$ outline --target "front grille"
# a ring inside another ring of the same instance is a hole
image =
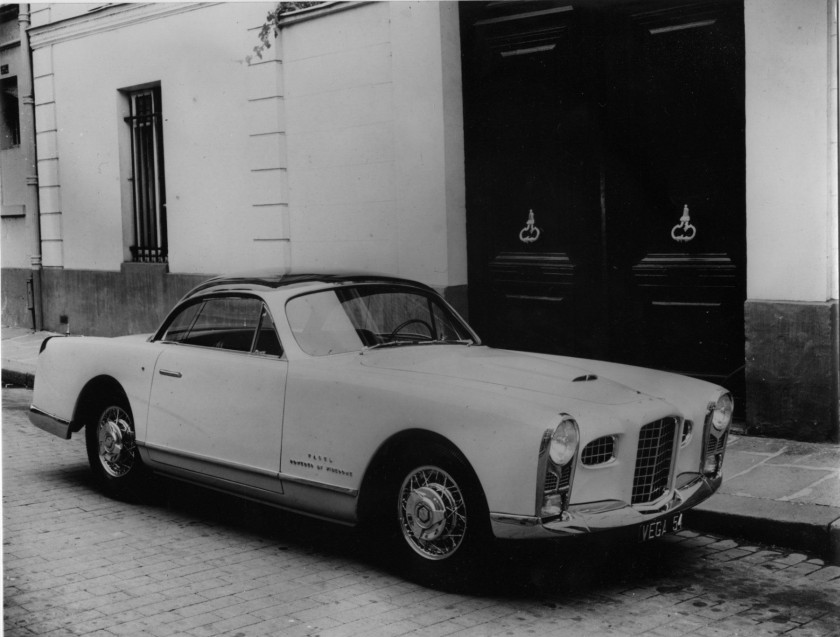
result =
[[[726,445],[727,433],[725,432],[719,439],[710,433],[707,443],[706,452],[707,456],[722,452]]]
[[[675,433],[679,420],[675,418],[669,417],[648,424],[641,428],[632,491],[631,504],[638,504],[651,502],[664,493],[667,489],[673,454],[673,446]]]
[[[603,464],[612,460],[615,456],[615,437],[610,435],[599,438],[591,442],[585,446],[582,452],[581,459],[582,464],[589,466]]]
[[[546,493],[555,491],[569,487],[570,483],[572,463],[568,462],[563,468],[558,470],[554,467],[549,468],[546,473],[546,478],[544,488]],[[555,472],[559,470],[559,475]]]

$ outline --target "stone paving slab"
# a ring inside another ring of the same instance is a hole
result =
[[[725,481],[718,493],[734,496],[739,496],[770,500],[788,500],[797,499],[793,496],[827,479],[840,480],[837,470],[829,467],[812,468],[795,465],[789,466],[763,464],[751,467],[747,470]]]
[[[695,528],[733,534],[749,539],[814,552],[831,561],[840,565],[840,445],[825,443],[811,443],[731,435],[724,462],[724,483],[717,494],[687,514],[686,523]]]

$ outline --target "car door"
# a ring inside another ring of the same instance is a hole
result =
[[[220,295],[190,303],[172,317],[161,337],[163,351],[157,361],[151,390],[147,445],[152,462],[161,464],[234,487],[238,484],[282,493],[278,478],[287,364],[269,312],[259,297]]]

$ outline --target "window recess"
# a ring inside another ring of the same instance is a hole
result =
[[[168,261],[168,252],[162,120],[160,86],[129,93],[130,105],[130,115],[124,119],[131,129],[131,174],[130,181],[132,185],[134,239],[130,249],[133,262],[164,263]]]

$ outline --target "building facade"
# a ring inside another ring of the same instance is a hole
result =
[[[711,0],[704,2],[584,2],[329,2],[283,15],[277,40],[258,57],[251,55],[270,3],[32,5],[28,32],[33,71],[42,272],[38,303],[46,329],[103,335],[152,330],[173,302],[195,282],[216,273],[264,268],[373,271],[419,279],[442,291],[491,344],[654,366],[715,380],[733,388],[752,432],[815,440],[838,438],[837,1]],[[29,325],[31,267],[23,203],[15,203],[19,179],[3,171],[3,324]],[[10,59],[16,55],[4,13],[2,53]],[[18,68],[11,61],[3,76],[4,106]],[[14,166],[14,144],[3,144],[3,166]]]

